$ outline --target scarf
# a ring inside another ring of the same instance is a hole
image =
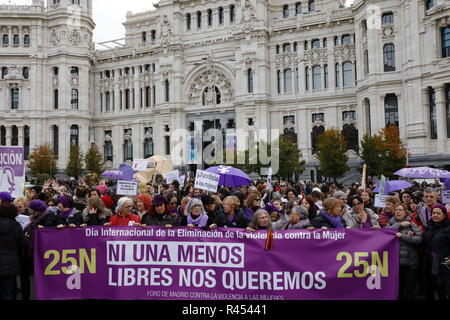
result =
[[[187,220],[188,224],[197,226],[198,228],[202,228],[206,226],[208,221],[208,215],[205,213],[201,213],[198,218],[194,219],[191,214],[188,215]]]
[[[62,212],[60,212],[60,215],[65,218],[66,218],[66,219],[70,217],[74,209],[75,208],[70,208],[69,210]]]
[[[332,216],[328,214],[324,211],[321,212],[321,213],[334,228],[339,228],[343,229],[345,228],[343,225],[341,221],[341,217],[339,216]]]

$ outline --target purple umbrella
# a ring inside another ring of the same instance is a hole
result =
[[[123,175],[121,171],[120,171],[114,170],[116,171],[107,171],[101,174],[101,176],[106,178],[113,179],[123,179]]]
[[[412,187],[412,184],[406,181],[402,180],[394,180],[390,181],[386,181],[385,186],[384,194],[386,195],[392,192],[400,190],[405,189]],[[376,189],[373,191],[376,193],[380,192],[380,182],[378,182],[377,185]]]
[[[247,186],[251,185],[252,181],[250,177],[245,173],[239,169],[228,166],[219,166],[217,167],[212,167],[206,170],[208,172],[220,175],[219,185],[222,186],[232,187]]]
[[[446,178],[450,178],[450,172],[444,170],[426,167],[420,167],[416,168],[405,168],[398,171],[393,174],[407,178],[420,178],[425,179]]]

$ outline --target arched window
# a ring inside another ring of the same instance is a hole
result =
[[[79,144],[79,129],[78,125],[72,125],[70,129],[70,144],[78,146]]]
[[[200,29],[201,27],[201,23],[202,15],[200,11],[197,11],[196,16],[197,14],[197,28]]]
[[[292,81],[293,80],[292,71],[291,69],[287,69],[285,70],[284,71],[284,92],[287,93],[291,93],[293,92],[293,88]]]
[[[335,72],[336,80],[335,78],[336,83],[336,87],[341,87],[341,80],[340,67],[339,63],[336,63],[335,66]]]
[[[312,48],[320,48],[321,41],[318,39],[313,39],[311,44]]]
[[[324,88],[328,88],[329,84],[328,75],[329,77],[328,66],[329,65],[324,65]]]
[[[247,83],[248,93],[253,93],[253,72],[251,68],[247,70]]]
[[[146,159],[152,157],[154,154],[154,145],[153,138],[146,138],[144,141],[144,158]]]
[[[142,33],[142,42],[145,43],[147,42],[147,34],[144,30]]]
[[[24,139],[23,143],[24,147],[24,158],[25,160],[29,160],[30,144],[30,130],[29,126],[24,126]]]
[[[59,128],[57,125],[53,125],[52,127],[53,139],[53,153],[56,158],[59,156]]]
[[[6,127],[4,126],[0,126],[0,145],[2,146],[6,146]]]
[[[387,94],[385,98],[385,123],[387,128],[390,125],[394,125],[398,126],[399,124],[398,104],[398,100],[396,95],[394,94]]]
[[[219,7],[218,11],[219,17],[219,25],[223,25],[224,21],[224,9],[223,7]]]
[[[19,131],[17,127],[17,126],[13,125],[15,126],[12,126],[12,134],[11,145],[13,146],[17,146],[19,145],[19,141],[18,136]]]
[[[441,35],[442,53],[442,58],[450,57],[450,27],[448,26],[446,27],[441,28]]]
[[[191,15],[192,14],[188,13],[186,15],[186,24],[187,30],[191,30]]]
[[[319,137],[325,132],[325,127],[323,126],[314,126],[311,135],[312,149],[313,153],[316,153],[318,151],[318,147],[317,146]]]
[[[395,71],[395,48],[394,44],[390,43],[389,44],[385,44],[383,49],[384,65],[384,72],[388,72]]]
[[[2,38],[2,44],[6,46],[7,45],[9,45],[9,36],[8,34],[4,34]]]
[[[79,107],[79,93],[77,89],[72,89],[71,92],[71,109],[78,109]]]
[[[293,51],[296,52],[297,52],[297,42],[294,42],[293,45]]]
[[[230,22],[234,22],[235,18],[235,5],[230,5]]]
[[[20,39],[19,34],[18,36],[17,34],[13,36],[13,44],[14,46],[18,46],[20,43]]]
[[[343,35],[342,38],[342,45],[349,44],[353,43],[352,42],[352,36],[347,34],[345,35]]]
[[[433,140],[437,139],[437,119],[436,110],[435,91],[431,88],[429,88],[429,92],[428,96],[429,100],[430,116],[430,138]]]
[[[212,9],[208,9],[207,14],[208,14],[207,18],[208,16],[207,20],[208,18],[208,26],[212,26],[213,22],[213,16]]]
[[[19,109],[20,96],[20,92],[18,88],[14,88],[12,89],[11,90],[11,108],[12,110],[16,110]]]
[[[313,90],[316,90],[321,89],[321,67],[317,65],[313,67]]]
[[[8,73],[8,68],[6,67],[2,67],[2,73],[1,71],[2,79],[4,79],[4,78]]]
[[[124,162],[129,160],[133,161],[133,151],[132,134],[132,129],[125,129],[124,132],[124,137],[125,137],[123,145]]]
[[[310,84],[309,86],[310,80],[310,71],[309,67],[306,67],[305,70],[305,89],[306,91],[310,90]]]
[[[343,86],[346,87],[353,86],[353,64],[350,62],[345,62],[343,65]]]
[[[290,43],[287,43],[283,44],[283,52],[291,52],[291,45]]]
[[[104,161],[113,161],[113,145],[111,140],[112,138],[112,131],[109,130],[104,132],[105,137],[104,148]]]
[[[394,14],[391,12],[387,12],[389,13],[384,13],[382,16],[382,23],[383,25],[388,24],[393,24],[394,22]]]
[[[296,15],[298,15],[302,13],[302,4],[299,2],[298,1],[295,5],[295,11]]]
[[[25,46],[29,46],[30,44],[30,35],[26,34],[25,36],[24,34],[24,44]]]
[[[343,128],[342,134],[346,142],[347,146],[347,150],[350,150],[359,151],[359,140],[358,131],[354,124],[345,124]]]
[[[106,103],[105,110],[106,112],[110,112],[111,110],[111,94],[110,92],[106,92],[105,97]]]
[[[79,75],[79,68],[77,67],[71,67],[71,74],[74,75]]]
[[[285,18],[289,17],[289,7],[288,5],[284,5],[283,8],[283,18]]]
[[[277,88],[278,94],[281,94],[281,72],[279,69],[277,72]]]
[[[308,6],[308,11],[310,12],[314,12],[316,10],[315,6],[315,2],[314,0],[310,0]]]
[[[165,86],[165,102],[169,102],[170,100],[170,84],[168,79],[167,78],[164,82]]]
[[[368,50],[365,50],[364,53],[364,74],[366,75],[370,73],[369,64],[369,59]]]
[[[59,108],[59,91],[58,89],[54,89],[53,96],[54,108],[55,110]]]
[[[23,67],[23,75],[24,79],[29,79],[29,68],[27,67]]]
[[[126,89],[125,92],[125,109],[130,109],[130,89]]]
[[[434,0],[426,0],[426,10],[427,10],[431,9],[434,5]]]

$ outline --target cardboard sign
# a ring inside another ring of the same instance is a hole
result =
[[[136,196],[138,193],[138,182],[134,181],[118,181],[117,188],[117,195],[130,196]]]
[[[179,170],[175,170],[167,173],[165,179],[167,184],[169,184],[176,180],[179,182],[180,182],[180,177]]]
[[[132,168],[133,168],[134,171],[143,171],[147,170],[147,166],[148,160],[144,159],[134,159]]]
[[[389,197],[390,196],[387,196],[378,194],[376,195],[375,196],[375,201],[374,206],[377,208],[385,208],[385,199]]]
[[[441,193],[441,197],[443,205],[444,204],[450,204],[450,190],[443,190]]]
[[[184,186],[186,181],[186,175],[181,175],[180,178],[179,183],[180,181],[180,186]]]
[[[199,170],[197,170],[194,188],[216,193],[218,188],[220,177],[220,175],[219,175],[205,171]]]
[[[25,168],[24,151],[23,147],[0,147],[0,192],[9,192],[13,198],[18,198],[23,197],[24,193],[25,181]]]

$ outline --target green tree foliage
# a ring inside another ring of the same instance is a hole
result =
[[[367,166],[367,176],[372,177],[380,177],[383,172],[383,155],[385,147],[383,143],[382,137],[378,135],[372,137],[367,134],[363,136],[361,143],[360,157],[364,162]]]
[[[104,168],[104,163],[102,154],[99,152],[98,148],[95,143],[92,143],[90,148],[89,149],[86,154],[85,159],[86,170],[90,171],[92,173],[99,175],[103,172]]]
[[[340,130],[332,129],[324,132],[318,139],[316,156],[320,162],[319,168],[322,175],[329,178],[338,179],[351,169],[348,167],[347,144]]]
[[[69,176],[74,177],[77,179],[83,172],[83,154],[81,151],[79,146],[75,144],[71,144],[70,151],[69,160],[67,164],[66,170],[66,174]]]
[[[279,147],[279,170],[275,177],[280,179],[287,180],[294,174],[298,175],[303,173],[305,169],[305,162],[302,158],[302,152],[292,140],[288,137],[284,136],[280,136]]]
[[[56,160],[54,156],[52,148],[47,144],[37,146],[29,156],[28,168],[30,169],[33,176],[44,175],[42,174],[48,175],[47,179],[52,176],[57,172]]]

